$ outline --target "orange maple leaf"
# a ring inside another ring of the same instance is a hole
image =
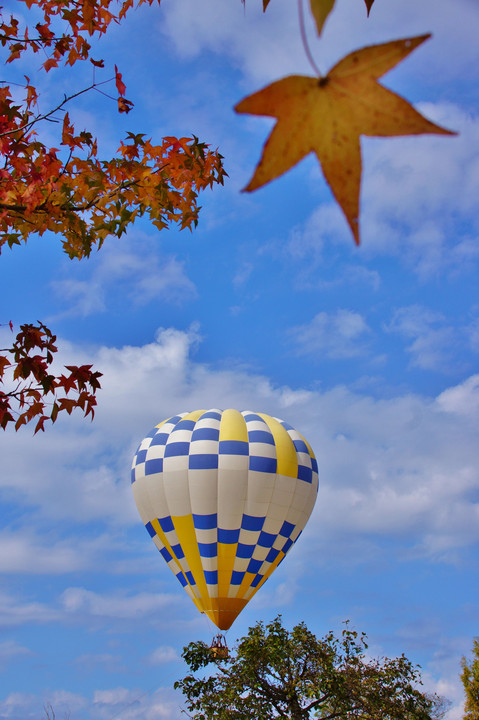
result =
[[[132,102],[123,97],[118,97],[118,109],[120,113],[129,113],[133,106]]]
[[[289,170],[312,151],[316,154],[326,179],[336,200],[345,214],[356,243],[359,244],[359,201],[361,177],[361,159],[360,136],[393,136],[432,133],[451,135],[457,134],[431,122],[421,115],[405,99],[375,82],[430,36],[424,36],[394,41],[361,49],[346,56],[324,77],[291,76],[275,82],[241,101],[235,108],[237,112],[276,117],[277,122],[264,146],[262,156],[251,180],[244,190],[253,191]]]

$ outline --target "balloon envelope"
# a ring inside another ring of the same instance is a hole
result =
[[[299,536],[311,513],[317,496],[318,482],[317,464],[312,450],[306,440],[285,422],[260,413],[212,409],[180,414],[158,424],[142,441],[133,460],[131,479],[135,501],[146,528],[168,565],[200,611],[205,613],[222,630],[228,629],[242,609],[280,563]]]

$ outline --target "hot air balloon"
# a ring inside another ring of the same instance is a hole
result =
[[[221,630],[227,630],[244,607],[284,558],[301,533],[312,511],[317,496],[318,482],[317,464],[313,451],[302,435],[285,422],[262,413],[246,411],[211,409],[179,414],[157,424],[142,441],[133,459],[131,480],[136,505],[147,530],[168,565],[197,607]]]

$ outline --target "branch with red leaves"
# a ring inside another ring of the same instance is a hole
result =
[[[35,233],[41,235],[48,231],[61,235],[64,251],[72,258],[81,258],[89,255],[94,245],[100,247],[107,236],[121,236],[136,219],[146,214],[159,230],[176,222],[182,229],[196,227],[199,212],[198,193],[215,183],[222,184],[226,174],[222,165],[222,156],[194,138],[163,138],[160,144],[155,145],[142,134],[128,133],[125,143],[121,143],[118,156],[108,160],[97,159],[97,142],[87,130],[77,133],[66,112],[63,119],[60,146],[66,152],[63,160],[57,148],[48,148],[36,138],[34,128],[37,123],[48,119],[68,102],[84,92],[97,88],[96,84],[63,99],[54,110],[44,114],[34,114],[33,109],[37,100],[36,90],[28,83],[25,105],[20,108],[11,98],[8,87],[0,88],[0,153],[5,158],[0,173],[0,246],[20,244]],[[118,92],[125,92],[121,74],[115,69]],[[127,109],[129,101],[120,96]]]
[[[137,218],[147,216],[158,230],[177,223],[181,229],[197,226],[199,210],[198,193],[215,184],[223,184],[225,174],[221,155],[194,137],[166,137],[155,143],[140,133],[129,133],[112,159],[97,158],[97,141],[88,130],[76,131],[64,106],[87,91],[102,92],[95,80],[95,69],[104,67],[103,61],[90,58],[90,39],[105,34],[111,22],[120,22],[136,2],[131,0],[23,0],[24,7],[18,18],[0,13],[0,47],[6,50],[5,63],[11,63],[31,53],[42,53],[46,58],[42,65],[43,70],[55,72],[59,65],[71,66],[80,60],[90,60],[94,67],[92,85],[63,98],[48,112],[39,112],[37,91],[26,76],[25,101],[14,100],[7,82],[0,81],[0,247],[26,243],[32,235],[54,233],[60,236],[64,250],[70,258],[87,258],[94,247],[100,248],[108,236],[120,237]],[[16,428],[36,420],[35,432],[44,429],[45,421],[55,422],[58,413],[65,410],[69,414],[76,408],[93,417],[100,374],[92,371],[92,366],[66,366],[66,373],[56,376],[51,372],[56,338],[45,325],[22,325],[13,346],[0,351],[0,426],[4,429],[11,424]],[[125,98],[126,86],[116,64],[114,77],[104,82],[115,82],[118,98],[118,112],[128,113],[134,104]],[[60,124],[56,147],[48,147],[39,139],[38,130],[44,122]],[[32,32],[29,16],[38,20],[38,11],[42,16]],[[136,4],[153,4],[154,0],[137,0]]]
[[[12,346],[0,349],[0,409],[0,426],[5,430],[11,422],[16,430],[32,421],[36,421],[35,432],[44,431],[45,421],[55,422],[59,413],[65,411],[70,415],[74,409],[79,408],[86,418],[89,414],[93,420],[96,403],[95,393],[100,387],[101,372],[92,372],[92,365],[74,366],[65,366],[66,373],[56,375],[51,373],[51,368],[57,348],[55,335],[42,323],[38,321],[37,325],[27,324],[22,325]]]
[[[104,35],[112,22],[120,22],[134,5],[134,0],[97,0],[86,2],[75,0],[22,0],[27,6],[22,14],[27,16],[27,8],[38,10],[43,13],[43,22],[38,22],[35,26],[35,36],[31,35],[27,26],[20,28],[19,20],[12,15],[9,19],[4,18],[0,8],[0,44],[7,47],[10,53],[6,61],[8,63],[20,58],[28,50],[37,53],[41,51],[48,56],[42,66],[48,71],[57,66],[62,60],[71,67],[76,61],[89,59],[91,46],[87,39]],[[63,24],[64,32],[59,36],[53,32],[52,25],[56,26]],[[147,3],[151,6],[155,0],[138,0],[137,6]],[[92,61],[93,65],[101,65],[101,61]],[[119,11],[115,12],[119,5]]]

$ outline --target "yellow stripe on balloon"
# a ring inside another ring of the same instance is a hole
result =
[[[257,413],[261,417],[272,433],[276,449],[277,461],[277,474],[293,478],[297,478],[298,467],[297,454],[292,440],[285,428],[275,419],[262,413]]]
[[[151,520],[151,524],[162,543],[173,559],[177,565],[178,571],[182,573],[191,590],[192,594],[192,598],[198,607],[197,597],[199,593],[197,588],[192,586],[189,582],[173,549],[159,523],[158,519]],[[175,571],[175,575],[177,574]]]
[[[197,542],[195,529],[192,514],[185,516],[173,516],[171,517],[178,539],[180,545],[184,553],[186,562],[192,574],[201,597],[203,599],[208,597],[208,592]]]
[[[227,409],[222,413],[220,425],[219,441],[241,441],[248,442],[248,436],[246,424],[243,416],[239,411],[232,409]]]
[[[166,423],[170,421],[172,419],[170,418],[169,418],[165,420],[156,425],[155,428],[159,429],[160,428]]]
[[[228,544],[218,543],[217,555],[218,579],[218,596],[221,598],[227,598],[237,551],[237,543]],[[221,416],[219,438],[220,446],[222,441],[233,441],[248,442],[248,436],[246,423],[242,414],[238,411],[234,409],[228,409],[223,412]]]
[[[240,599],[244,599],[245,595],[250,588],[251,584],[256,577],[256,573],[246,572],[236,594],[236,598]]]
[[[187,420],[191,420],[195,422],[207,411],[203,409],[191,412],[187,414],[183,417],[181,419],[182,421]]]
[[[316,459],[313,451],[310,445],[306,439],[305,439],[301,433],[298,433],[304,442],[308,450],[310,457]]]
[[[151,521],[152,528],[153,527],[156,533],[165,547],[166,549],[178,564],[179,568],[182,569],[177,558],[159,523],[158,518]]]
[[[230,544],[218,543],[217,548],[218,574],[218,598],[227,598],[230,585],[235,560],[237,552],[237,543]]]

